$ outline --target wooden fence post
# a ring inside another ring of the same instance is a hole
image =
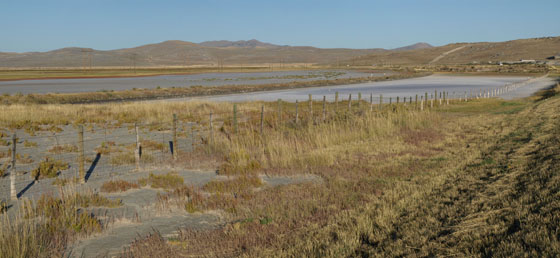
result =
[[[351,112],[351,106],[352,98],[352,94],[349,94],[348,107],[348,111]]]
[[[16,160],[17,158],[16,151],[17,137],[15,132],[12,137],[12,151],[10,175],[10,181],[11,199],[13,200],[17,200],[17,194],[15,186],[16,178]]]
[[[278,125],[279,127],[282,123],[282,106],[281,99],[278,99]]]
[[[400,101],[399,98],[399,96],[397,96],[396,99],[396,104],[398,105]]]
[[[191,124],[191,149],[193,153],[195,149],[195,129],[193,124]]]
[[[309,119],[311,120],[309,120],[313,125],[313,115],[312,100],[312,94],[309,94],[309,113],[310,117]]]
[[[361,100],[362,96],[361,97],[361,92],[359,92],[358,95],[358,107],[360,110],[361,106],[361,102],[360,104]]]
[[[236,135],[238,131],[237,116],[237,106],[235,103],[233,106],[233,120],[234,128],[234,132]]]
[[[177,140],[177,115],[175,114],[173,114],[173,159],[176,160],[177,160],[178,151]]]
[[[326,109],[326,96],[323,96],[323,119],[322,119],[324,123],[326,120],[326,114],[327,116]]]
[[[79,169],[80,183],[83,184],[85,183],[85,167],[84,169],[85,164],[84,149],[84,129],[83,125],[80,125],[78,135],[79,133]]]
[[[261,137],[263,135],[264,119],[264,105],[262,105],[261,108],[260,124],[260,133]]]
[[[415,105],[417,109],[418,106],[418,94],[416,94],[415,101]]]
[[[420,110],[423,111],[424,109],[424,100],[422,96],[421,97]]]
[[[297,126],[298,122],[298,115],[299,117],[298,110],[298,100],[296,100],[295,103],[295,123]]]
[[[383,109],[382,108],[383,100],[383,96],[381,93],[380,95],[379,99],[380,97],[379,104],[379,110]]]
[[[210,145],[213,146],[214,142],[213,125],[213,114],[214,113],[210,112],[209,117],[209,125],[210,141]]]
[[[370,93],[370,111],[373,111],[373,93]]]
[[[339,94],[338,92],[335,92],[335,112],[337,112],[338,108],[338,104]]]
[[[390,97],[389,100],[389,105],[392,105],[392,97]]]
[[[135,155],[135,159],[136,169],[137,171],[140,170],[140,144],[139,131],[137,123],[135,123],[136,142]]]

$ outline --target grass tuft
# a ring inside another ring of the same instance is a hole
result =
[[[130,189],[133,189],[141,187],[138,184],[129,182],[122,180],[113,180],[115,181],[110,181],[104,182],[100,189],[103,192],[111,193],[118,192],[124,192]]]
[[[52,178],[57,177],[59,172],[65,170],[69,168],[69,164],[65,162],[59,160],[55,160],[49,157],[47,157],[42,161],[40,162],[38,168],[35,169],[31,171],[31,177],[35,180],[37,180],[45,178]]]
[[[177,188],[183,186],[184,182],[183,178],[179,176],[176,172],[172,172],[162,175],[157,175],[150,173],[148,177],[138,180],[138,185],[145,186],[150,185],[150,187],[155,188],[172,189]]]

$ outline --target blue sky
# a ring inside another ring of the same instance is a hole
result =
[[[140,0],[56,1],[0,0],[0,52],[43,51],[72,46],[87,47],[104,50],[130,47],[174,39],[195,42],[224,39],[229,40],[252,39],[283,45],[308,45],[327,48],[336,47],[359,48],[393,48],[420,42],[427,42],[434,45],[443,45],[456,42],[503,41],[512,39],[560,35],[560,0],[525,1],[509,0],[461,1],[457,0],[393,1],[332,1],[328,0],[238,1],[144,1]]]

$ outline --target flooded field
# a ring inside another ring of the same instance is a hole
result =
[[[381,93],[387,103],[390,98],[403,97],[415,97],[417,93],[420,96],[425,93],[432,94],[436,91],[440,92],[444,91],[449,92],[450,97],[460,97],[467,93],[470,95],[472,90],[473,95],[488,90],[504,86],[509,84],[527,82],[529,85],[514,93],[512,92],[502,96],[503,98],[524,97],[529,96],[539,90],[554,84],[554,80],[547,78],[541,78],[537,80],[528,81],[530,77],[512,76],[455,76],[433,75],[431,76],[400,80],[334,86],[307,88],[236,94],[202,98],[215,101],[229,101],[233,102],[252,101],[274,101],[278,99],[291,102],[307,100],[310,93],[314,99],[319,100],[326,96],[327,100],[334,100],[336,91],[340,94],[340,99],[347,99],[349,94],[354,95],[354,100],[360,92],[363,98],[368,100],[371,93],[374,97],[374,102],[377,102]]]
[[[22,93],[22,94],[67,93],[105,91],[116,91],[127,90],[135,88],[144,88],[151,89],[160,87],[164,88],[179,87],[204,86],[247,85],[296,82],[305,81],[342,79],[372,76],[382,76],[390,72],[366,73],[356,71],[336,70],[313,70],[311,71],[289,71],[267,72],[237,73],[211,73],[184,75],[170,75],[124,78],[101,78],[79,79],[47,79],[31,80],[9,81],[0,81],[0,94],[11,94]]]

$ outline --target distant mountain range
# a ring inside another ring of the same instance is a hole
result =
[[[43,52],[8,53],[0,51],[0,67],[78,67],[89,66],[93,67],[124,66],[172,66],[195,65],[237,65],[283,63],[309,63],[346,65],[347,64],[378,64],[382,63],[403,64],[427,64],[436,60],[439,64],[452,63],[468,63],[474,61],[530,59],[541,59],[558,54],[560,50],[560,37],[550,38],[528,39],[494,43],[459,43],[438,47],[434,47],[426,43],[417,43],[412,45],[389,50],[380,48],[364,49],[330,48],[319,48],[308,46],[283,46],[259,41],[254,39],[250,40],[231,41],[223,40],[197,43],[175,40],[129,48],[104,51],[87,48],[80,48],[72,47]],[[465,46],[448,54],[444,53]]]
[[[277,45],[269,43],[262,42],[255,39],[250,40],[230,41],[226,40],[212,41],[208,41],[202,42],[197,45],[199,45],[207,47],[262,47],[266,48],[275,47],[282,47],[279,45]],[[283,47],[287,47],[289,46],[285,46]]]
[[[392,49],[394,51],[403,51],[410,50],[421,49],[432,48],[433,46],[427,43],[421,42],[419,43],[418,43],[411,45],[398,48]]]

